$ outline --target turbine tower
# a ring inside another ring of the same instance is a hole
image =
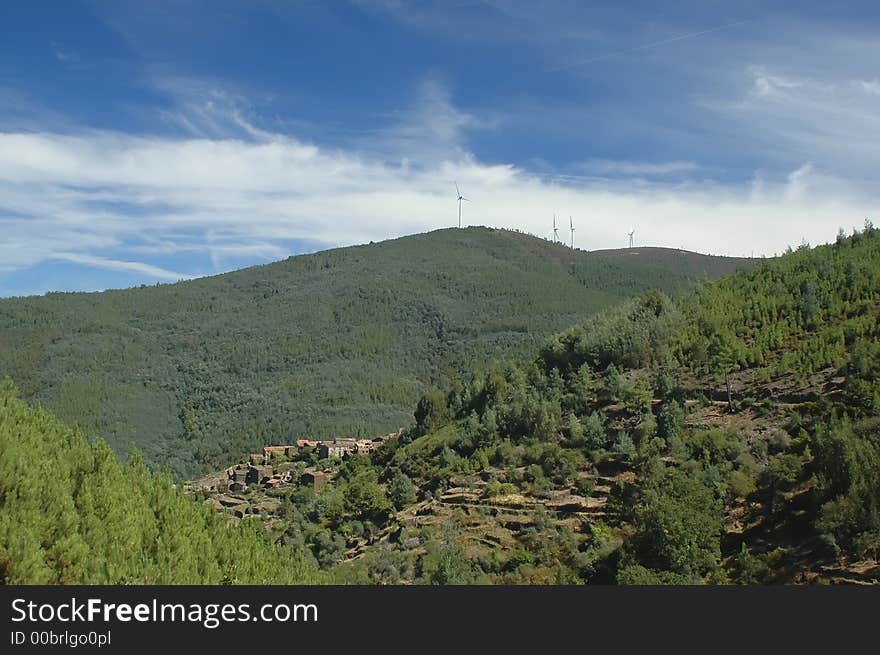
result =
[[[556,217],[554,213],[553,220],[553,231],[554,238],[553,240],[555,244],[559,241],[558,236],[558,231],[556,221]]]
[[[466,198],[461,194],[456,182],[454,181],[455,186],[457,194],[458,206],[459,211],[458,212],[458,227],[461,228],[462,205],[462,201],[471,201]]]
[[[573,220],[571,216],[570,217],[570,246],[572,250],[574,249],[573,244],[573,237],[575,229],[573,226]]]
[[[627,233],[629,238],[629,248],[633,247],[634,228],[630,228],[629,232]]]

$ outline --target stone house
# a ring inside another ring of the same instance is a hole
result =
[[[297,445],[279,445],[275,446],[265,446],[263,449],[264,463],[268,463],[273,456],[281,455],[286,456],[291,456],[295,454],[297,449]]]
[[[273,476],[273,470],[272,466],[266,465],[250,465],[247,471],[246,482],[249,484],[256,484],[263,483]]]
[[[316,492],[328,482],[327,476],[324,472],[316,470],[306,470],[301,477],[301,484],[311,486]]]
[[[378,442],[371,440],[361,439],[356,441],[355,452],[359,454],[372,452],[382,442]]]
[[[320,458],[341,458],[355,451],[357,445],[354,440],[334,440],[332,441],[323,441],[318,443],[318,453]]]

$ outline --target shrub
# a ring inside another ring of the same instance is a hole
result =
[[[486,487],[486,494],[490,497],[494,497],[513,494],[517,492],[517,487],[513,484],[509,482],[502,482],[498,480],[491,480]]]
[[[689,585],[701,582],[689,576],[669,571],[659,571],[648,569],[641,565],[629,565],[618,572],[616,580],[618,585],[654,586],[661,585]]]
[[[757,487],[755,478],[747,472],[742,470],[734,470],[730,475],[728,480],[729,490],[734,498],[746,498],[756,491]]]
[[[767,466],[766,473],[770,482],[774,487],[781,486],[789,486],[794,484],[799,478],[803,469],[803,463],[798,455],[792,454],[783,454],[772,458]]]
[[[582,496],[590,496],[593,492],[595,488],[595,483],[592,479],[586,478],[578,478],[575,483],[575,489],[578,494]]]

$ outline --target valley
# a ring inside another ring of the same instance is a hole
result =
[[[549,339],[534,360],[499,360],[481,372],[421,396],[408,429],[369,452],[326,457],[311,447],[289,452],[282,465],[292,472],[285,485],[251,487],[231,499],[216,488],[203,501],[219,511],[262,522],[275,540],[307,549],[318,566],[349,582],[407,584],[424,582],[541,583],[831,583],[872,584],[878,582],[878,439],[876,414],[880,406],[878,371],[877,231],[870,227],[833,245],[801,250],[699,288],[676,302],[653,290]]]
[[[392,429],[249,433],[248,445],[201,477],[173,484],[168,477],[151,478],[138,456],[123,466],[101,440],[87,446],[81,432],[69,431],[41,409],[31,418],[8,381],[4,408],[32,439],[42,439],[40,467],[27,467],[24,453],[33,450],[4,428],[6,477],[20,489],[39,488],[46,470],[57,470],[72,442],[77,454],[58,484],[33,502],[59,501],[77,538],[65,555],[37,548],[42,566],[30,573],[14,553],[1,562],[9,579],[76,579],[81,580],[162,579],[155,563],[117,565],[120,573],[69,568],[83,554],[103,547],[90,525],[120,526],[147,542],[180,519],[162,513],[165,502],[180,503],[200,519],[182,549],[219,530],[242,535],[234,551],[207,551],[212,574],[238,581],[271,578],[271,569],[241,569],[237,559],[267,547],[274,557],[298,562],[295,577],[346,584],[877,584],[880,573],[880,236],[869,224],[829,245],[802,248],[717,278],[700,282],[679,270],[669,293],[646,283],[644,289],[528,346],[521,344],[429,382]],[[128,495],[139,505],[128,524],[120,521],[121,504],[108,500]],[[96,505],[89,487],[75,481],[94,478],[103,484],[109,499]],[[216,453],[232,453],[238,441],[219,442]],[[503,235],[531,247],[545,247],[521,235]],[[34,539],[54,522],[34,527]],[[9,533],[15,519],[0,526]],[[631,284],[617,277],[618,289]]]
[[[0,299],[0,378],[10,376],[25,399],[40,403],[93,437],[101,436],[122,456],[136,448],[155,471],[168,468],[177,479],[219,468],[249,449],[297,438],[327,438],[339,434],[366,436],[396,429],[411,417],[412,407],[424,391],[499,357],[525,355],[555,332],[651,287],[675,294],[700,281],[752,265],[752,261],[657,249],[634,249],[624,256],[615,251],[588,253],[508,230],[472,228],[431,232],[380,243],[330,250],[222,275],[172,284],[96,293],[51,293],[41,297]]]

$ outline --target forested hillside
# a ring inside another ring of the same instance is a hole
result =
[[[227,527],[228,520],[196,503],[176,490],[167,476],[153,477],[138,457],[122,465],[108,446],[99,440],[89,445],[80,432],[69,428],[43,410],[30,408],[16,397],[8,381],[0,387],[0,584],[308,584],[320,582],[322,576],[293,549],[268,542],[261,524],[251,520]]]
[[[589,254],[514,232],[471,228],[443,231],[357,247],[332,250],[213,277],[174,284],[98,293],[52,293],[45,296],[0,300],[0,377],[10,376],[26,400],[40,402],[65,421],[79,425],[87,436],[101,436],[120,454],[136,446],[151,467],[168,467],[177,478],[220,466],[259,445],[296,439],[386,433],[406,423],[419,396],[433,384],[442,384],[494,357],[526,354],[554,332],[651,287],[677,293],[697,279],[713,278],[750,262],[653,248]]]
[[[814,250],[806,246],[744,272],[711,283],[676,301],[654,290],[551,338],[531,360],[506,358],[480,372],[424,394],[416,406],[412,429],[371,455],[356,455],[344,461],[320,459],[308,449],[285,466],[310,466],[324,471],[329,481],[320,488],[306,484],[274,491],[273,531],[282,541],[308,547],[316,562],[344,579],[361,582],[632,583],[706,583],[843,582],[866,584],[880,579],[880,234],[868,223],[865,229]],[[263,493],[255,486],[236,499],[245,506]]]

